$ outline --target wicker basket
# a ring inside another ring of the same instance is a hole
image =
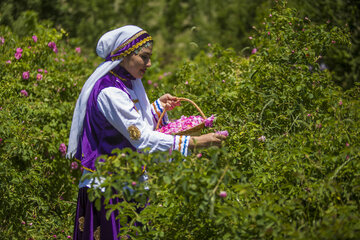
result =
[[[203,129],[205,125],[205,121],[203,121],[203,122],[191,128],[187,129],[186,130],[174,133],[171,135],[183,135],[198,136],[201,134],[201,130]],[[206,119],[206,117],[202,111],[194,102],[189,99],[185,98],[176,98],[180,101],[185,101],[189,102],[193,105],[194,105],[196,109],[197,109],[204,120]],[[164,110],[160,116],[156,128],[156,130],[158,130],[160,123],[162,119],[165,114],[166,110]]]

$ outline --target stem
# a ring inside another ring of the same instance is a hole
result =
[[[271,104],[274,100],[275,99],[271,99],[263,108],[260,114],[259,120],[260,124],[261,126],[262,124],[262,117],[263,113],[267,106]]]
[[[213,195],[217,192],[216,191],[224,177],[229,167],[229,165],[227,165],[224,170],[224,171],[222,175],[218,181],[217,184],[213,190],[211,195]]]
[[[349,162],[351,162],[349,161],[353,159],[350,157],[349,158],[349,159],[343,163],[343,164],[336,169],[333,175],[330,179],[331,180],[333,180],[342,168]]]

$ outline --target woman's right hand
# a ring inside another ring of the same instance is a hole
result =
[[[227,137],[220,134],[214,133],[210,133],[199,136],[191,136],[189,144],[189,148],[191,149],[198,148],[204,148],[213,146],[217,146],[220,147],[222,143]]]

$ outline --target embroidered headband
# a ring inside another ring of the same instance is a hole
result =
[[[111,55],[106,57],[106,61],[115,61],[120,59],[126,56],[135,51],[140,47],[144,45],[148,47],[152,41],[152,37],[145,31],[141,30],[126,41],[109,54]]]

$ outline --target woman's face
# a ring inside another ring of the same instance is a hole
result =
[[[152,48],[151,46],[149,47],[144,47],[140,50],[138,54],[134,53],[130,54],[131,55],[126,56],[120,64],[123,67],[134,77],[137,78],[142,78],[145,73],[147,69],[147,68],[151,66],[151,58],[150,60],[152,53]]]

